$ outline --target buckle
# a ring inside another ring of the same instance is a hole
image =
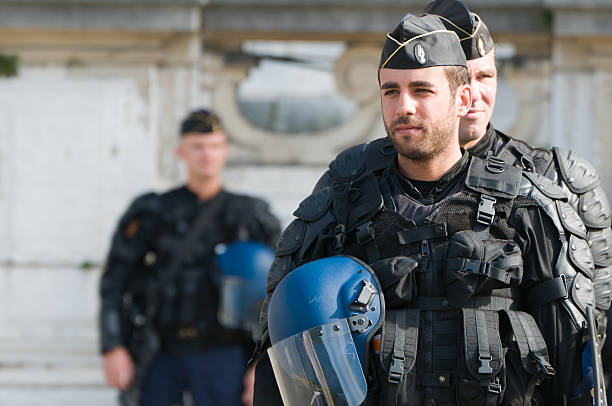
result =
[[[555,371],[553,367],[544,359],[540,356],[534,353],[531,349],[529,354],[535,361],[537,366],[541,373],[545,376],[551,376],[555,375]]]
[[[486,226],[490,226],[492,224],[495,214],[494,203],[496,203],[496,199],[493,197],[483,194],[482,194],[478,209],[477,216],[477,222]]]
[[[490,365],[491,360],[492,362],[492,358],[491,356],[485,357],[479,356],[479,360],[481,364],[478,370],[479,375],[480,374],[491,374],[493,371]]]
[[[335,228],[335,238],[336,238],[334,250],[337,252],[343,247],[345,240],[345,229],[346,231],[344,224],[338,224]]]
[[[363,245],[369,242],[374,239],[374,230],[372,221],[368,221],[367,223],[363,223],[358,226],[356,234],[357,241],[359,245]]]
[[[487,160],[486,168],[489,172],[493,173],[498,174],[502,173],[504,170],[505,161],[499,158],[492,156],[490,156]]]
[[[404,370],[404,358],[399,358],[393,357],[389,371],[388,382],[398,384],[402,382]]]
[[[460,272],[463,275],[467,275],[468,272],[474,274],[488,276],[490,273],[491,263],[489,262],[475,260],[471,260],[464,257],[462,268]]]
[[[488,392],[495,394],[497,394],[501,393],[501,390],[502,388],[498,377],[488,385]]]

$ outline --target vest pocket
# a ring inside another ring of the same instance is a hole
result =
[[[456,397],[458,406],[491,406],[496,405],[502,400],[506,384],[505,348],[503,348],[499,332],[499,317],[496,311],[463,308],[461,315],[463,327],[458,346]]]
[[[543,379],[554,375],[554,371],[549,362],[546,344],[534,319],[529,313],[510,310],[500,310],[501,331],[504,347],[507,347],[506,361],[507,365],[507,387],[502,405],[532,405],[532,399],[538,398],[536,388]]]
[[[421,394],[416,365],[418,339],[419,333],[419,321],[420,311],[416,309],[402,309],[398,310],[387,310],[385,320],[380,351],[377,364],[377,374],[379,381],[381,405],[420,405]]]

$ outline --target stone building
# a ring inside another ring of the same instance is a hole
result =
[[[229,188],[266,197],[285,224],[335,153],[351,145],[383,136],[375,71],[384,34],[408,11],[418,12],[428,1],[409,0],[0,0],[0,57],[18,56],[18,75],[0,77],[0,405],[108,405],[115,394],[104,386],[96,342],[97,283],[111,233],[119,214],[133,197],[148,189],[162,189],[180,181],[183,174],[173,155],[179,121],[191,107],[211,107],[219,112],[230,135],[232,157],[226,178]],[[608,193],[612,190],[612,0],[474,0],[466,2],[486,21],[498,44],[500,87],[493,123],[504,131],[535,144],[566,146],[589,158],[599,170]]]

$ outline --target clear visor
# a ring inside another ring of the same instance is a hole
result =
[[[222,280],[221,289],[221,301],[218,313],[218,318],[221,325],[227,328],[240,328],[242,323],[242,319],[241,315],[244,307],[243,303],[244,297],[243,287],[244,281],[242,278],[230,276],[224,276]]]
[[[355,406],[359,405],[365,400],[367,385],[347,321],[344,319],[311,329],[287,338],[273,345],[268,351],[284,404],[294,406],[346,405]]]

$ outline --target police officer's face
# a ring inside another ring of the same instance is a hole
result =
[[[186,163],[190,176],[198,178],[207,178],[219,176],[225,164],[227,156],[227,142],[225,133],[222,131],[217,131],[210,133],[188,133],[181,136],[179,147],[177,149],[177,155]]]
[[[430,160],[448,148],[451,143],[458,143],[457,132],[459,116],[465,113],[469,106],[469,94],[467,100],[461,101],[465,96],[463,89],[467,86],[460,86],[455,96],[451,94],[448,80],[443,67],[438,66],[419,69],[381,69],[379,73],[382,110],[386,130],[396,149],[400,155],[411,160],[422,161]]]
[[[495,64],[495,52],[493,48],[488,54],[483,57],[472,60],[468,60],[468,68],[471,80],[472,94],[472,106],[468,114],[461,119],[459,137],[461,145],[468,148],[476,144],[481,137],[486,133],[486,129],[492,115],[496,99],[497,83],[497,70]]]

